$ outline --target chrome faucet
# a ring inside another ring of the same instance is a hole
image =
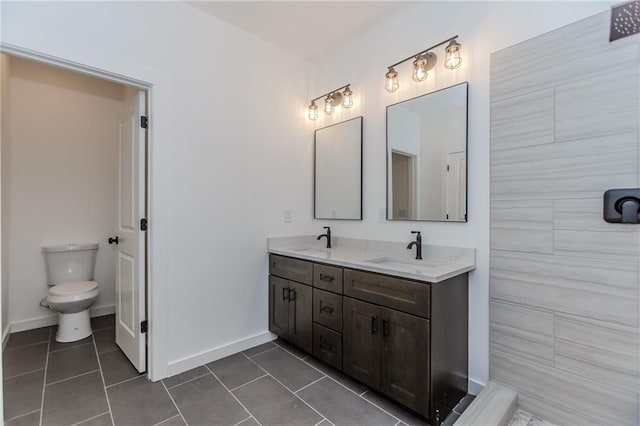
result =
[[[331,231],[330,227],[325,227],[323,228],[327,230],[325,234],[322,234],[317,237],[317,240],[319,240],[324,237],[328,240],[327,241],[326,248],[331,248]]]
[[[422,260],[422,243],[421,232],[419,231],[411,231],[412,234],[417,234],[416,239],[416,240],[411,242],[407,247],[407,249],[412,249],[414,245],[415,247],[416,245],[416,259],[418,260]]]

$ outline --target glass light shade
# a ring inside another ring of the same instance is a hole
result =
[[[314,121],[318,119],[318,109],[316,104],[314,103],[316,102],[311,102],[311,103],[308,108],[308,119]]]
[[[392,68],[385,74],[386,80],[385,89],[390,93],[392,93],[396,91],[399,87],[398,78],[398,73]]]
[[[333,99],[330,97],[332,96],[327,96],[327,98],[325,100],[325,104],[324,111],[326,115],[331,115],[335,111],[335,107],[333,105]]]
[[[427,59],[423,56],[419,56],[414,60],[413,65],[414,69],[413,72],[412,77],[414,81],[419,82],[426,80],[428,76],[427,67],[426,69],[427,63]]]
[[[461,59],[460,51],[461,45],[454,40],[453,39],[445,49],[446,53],[446,57],[444,63],[445,67],[449,69],[454,69],[459,68],[462,62],[462,57]]]
[[[347,87],[343,92],[342,96],[343,96],[342,102],[342,106],[345,108],[351,108],[353,105],[353,94],[349,87]]]

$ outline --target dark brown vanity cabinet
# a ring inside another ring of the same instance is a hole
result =
[[[270,331],[290,341],[323,361],[425,417],[434,425],[443,419],[466,393],[468,374],[468,274],[464,273],[438,283],[429,283],[382,274],[270,255]],[[292,301],[288,291],[295,291]]]
[[[343,303],[344,308],[343,343],[343,372],[359,380],[370,387],[383,393],[424,416],[428,416],[429,398],[429,320],[368,303],[345,297]]]
[[[269,330],[280,337],[289,341],[307,352],[311,352],[313,347],[312,332],[312,289],[310,285],[285,279],[275,275],[270,275],[269,280]],[[281,262],[278,256],[270,256],[271,268],[275,265],[277,269],[275,273],[282,273],[284,263],[288,269],[294,268],[296,274],[300,269],[304,270],[304,266],[296,262],[308,263],[310,268],[311,263],[297,260],[284,258],[287,262]],[[290,274],[297,278],[305,276]],[[306,281],[310,282],[311,273]],[[283,275],[287,275],[287,270],[285,269]]]

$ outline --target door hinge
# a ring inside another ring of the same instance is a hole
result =
[[[140,221],[140,230],[143,231],[147,231],[148,227],[148,222],[146,218],[142,218]]]
[[[449,214],[446,214],[446,219],[449,219]]]
[[[148,329],[148,322],[149,321],[145,320],[141,322],[140,327],[141,333],[147,333]]]
[[[146,129],[148,128],[148,117],[146,116],[141,116],[140,119],[140,127]]]
[[[446,169],[447,172],[450,171],[450,165],[447,164]]]

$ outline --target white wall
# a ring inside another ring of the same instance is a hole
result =
[[[305,121],[304,106],[310,98],[306,80],[314,73],[311,64],[216,19],[182,2],[2,2],[2,41],[154,83],[150,107],[151,163],[150,250],[152,256],[150,302],[156,314],[151,320],[152,379],[187,368],[192,362],[223,353],[215,349],[255,335],[267,337],[267,236],[308,233],[312,226],[313,127]],[[283,208],[293,208],[293,224],[283,223]]]
[[[399,12],[387,21],[365,31],[356,38],[344,42],[340,48],[327,54],[319,63],[313,93],[320,93],[351,82],[355,105],[350,111],[339,110],[329,119],[321,117],[315,124],[320,127],[359,115],[364,115],[364,219],[361,223],[319,222],[317,227],[330,224],[336,236],[403,241],[410,241],[410,230],[422,230],[425,243],[477,247],[477,269],[470,275],[469,298],[469,371],[472,382],[485,383],[488,375],[489,188],[489,53],[607,9],[612,2],[495,2],[420,2],[413,7]],[[465,224],[404,222],[378,223],[377,212],[385,207],[385,106],[464,81],[469,81],[469,202],[468,206],[469,222]],[[443,67],[443,51],[438,49],[438,63],[427,82],[416,83],[411,80],[411,62],[395,67],[400,75],[400,89],[392,95],[384,90],[384,76],[387,65],[458,33],[462,46],[463,64],[461,69],[452,72]]]
[[[44,317],[56,321],[57,315],[38,304],[49,293],[41,248],[47,245],[57,245],[72,242],[96,242],[100,244],[97,256],[95,278],[99,285],[100,294],[94,308],[113,306],[115,302],[115,248],[107,244],[107,238],[114,235],[116,227],[118,132],[123,106],[123,86],[83,75],[17,58],[10,58],[8,110],[4,111],[3,124],[8,127],[7,137],[2,140],[2,192],[6,202],[3,206],[6,239],[7,275],[10,323],[13,331],[42,326]]]

